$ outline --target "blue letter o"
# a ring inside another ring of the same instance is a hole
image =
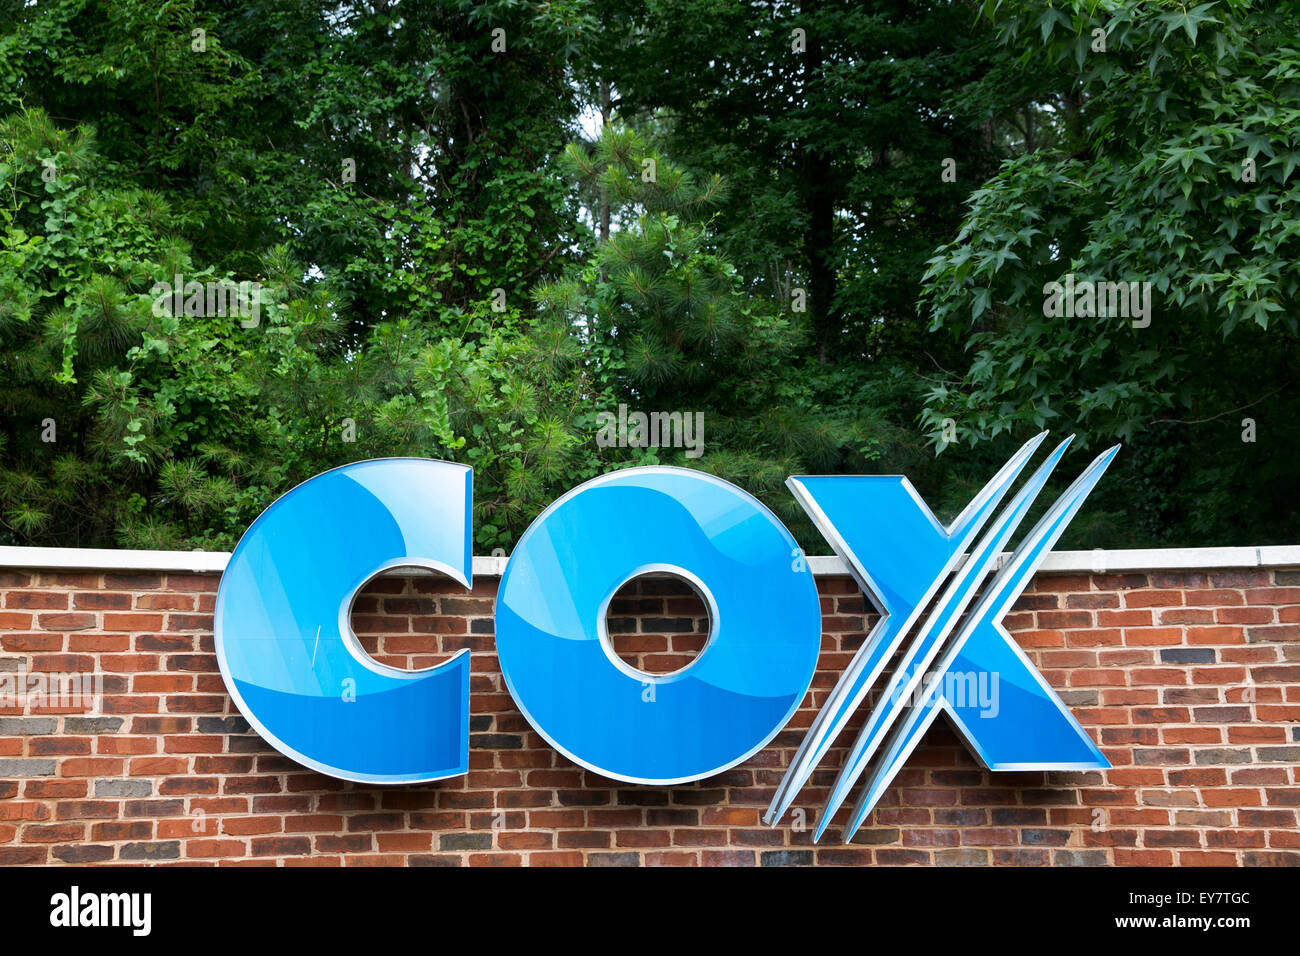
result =
[[[578,764],[611,778],[645,784],[674,784],[705,778],[738,764],[765,746],[797,710],[811,682],[820,649],[820,606],[814,582],[788,530],[757,500],[732,484],[700,472],[670,467],[640,467],[609,473],[585,483],[556,501],[532,523],[513,551],[499,588],[496,610],[497,651],[507,687],[529,722],[548,742]],[[663,569],[689,578],[705,596],[712,618],[711,640],[690,667],[659,677],[633,670],[616,657],[605,633],[605,610],[616,591],[633,576]]]

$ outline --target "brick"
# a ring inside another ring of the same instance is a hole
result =
[[[444,833],[439,836],[439,848],[444,851],[486,850],[492,848],[492,833],[470,833]]]
[[[85,825],[78,823],[67,823],[65,824],[37,825],[30,825],[25,828],[23,834],[23,843],[60,843],[79,842],[83,840],[85,835]]]
[[[1252,759],[1250,750],[1243,748],[1238,749],[1226,748],[1199,749],[1195,753],[1195,763],[1212,765],[1223,764],[1240,764],[1249,763]]]
[[[123,861],[133,860],[144,861],[177,860],[181,855],[181,842],[176,840],[165,841],[128,843],[121,846],[119,853],[119,859]]]
[[[0,758],[0,778],[22,778],[27,777],[50,776],[55,775],[57,768],[56,760],[51,759],[8,759]]]
[[[1052,852],[1052,863],[1057,866],[1106,866],[1109,862],[1105,850],[1075,850],[1059,849]]]
[[[114,847],[100,844],[73,844],[53,847],[50,852],[52,856],[62,862],[72,864],[81,864],[102,862],[110,860],[114,857]]]
[[[153,836],[153,823],[149,821],[134,821],[130,822],[116,821],[93,824],[91,832],[92,840],[111,842],[126,840],[147,840]],[[191,824],[187,820],[187,826]]]
[[[18,591],[5,594],[4,607],[12,609],[66,610],[68,606],[68,594],[61,592],[29,591]]]
[[[252,843],[252,852],[254,856],[294,856],[307,855],[311,853],[311,839],[305,836],[285,836],[283,837],[271,837],[253,838]]]
[[[60,613],[38,614],[37,619],[38,626],[42,629],[48,631],[70,631],[87,629],[96,626],[96,615],[92,613],[71,613]]]
[[[1159,653],[1161,663],[1172,664],[1213,664],[1216,659],[1216,654],[1213,648],[1163,648]]]
[[[1261,761],[1276,762],[1282,762],[1292,764],[1300,764],[1300,746],[1266,747],[1262,746],[1257,749],[1258,756]]]
[[[163,615],[159,614],[135,613],[120,613],[104,612],[103,617],[103,630],[108,631],[123,631],[127,632],[146,631],[160,631],[163,626]]]
[[[0,651],[20,654],[38,652],[55,652],[63,650],[64,638],[62,634],[12,634],[0,636]]]
[[[125,720],[121,717],[110,717],[106,716],[94,717],[81,717],[69,716],[64,718],[64,728],[67,733],[74,734],[97,734],[116,733],[123,725]]]
[[[767,851],[760,854],[760,865],[765,867],[784,866],[809,866],[814,862],[812,850],[777,850],[775,851]]]
[[[1179,592],[1175,591],[1143,590],[1127,591],[1124,595],[1125,608],[1145,608],[1177,605],[1181,603],[1181,596]]]
[[[967,848],[951,848],[947,849],[939,849],[934,852],[934,864],[941,866],[987,866],[991,863],[989,851],[985,849]]]
[[[57,729],[58,720],[53,717],[0,717],[0,736],[19,736],[53,734]]]
[[[232,857],[243,857],[247,852],[247,848],[243,841],[228,839],[198,839],[185,842],[184,847],[185,856],[195,858]]]
[[[72,607],[83,610],[125,610],[130,609],[132,601],[131,594],[123,592],[112,592],[96,591],[94,592],[80,592],[72,594]]]

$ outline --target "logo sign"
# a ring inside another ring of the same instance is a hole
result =
[[[536,732],[577,764],[614,779],[643,784],[679,784],[718,774],[757,753],[784,727],[808,692],[820,651],[820,605],[812,575],[790,531],[758,500],[725,480],[687,469],[643,466],[606,474],[569,491],[543,512],[521,536],[498,587],[495,616],[497,653],[508,691]],[[1114,447],[1097,458],[1027,534],[1004,566],[995,566],[1070,442],[1064,440],[999,511],[1042,439],[1042,434],[1024,445],[948,527],[942,527],[905,478],[896,476],[794,476],[786,483],[881,613],[878,622],[815,718],[765,816],[777,823],[896,655],[900,662],[850,752],[818,824],[817,837],[866,773],[844,839],[860,826],[934,719],[943,712],[981,762],[991,770],[1086,769],[1110,765],[999,623],[1117,453]],[[469,651],[428,670],[411,672],[380,664],[365,653],[349,624],[354,597],[375,574],[396,567],[425,567],[472,586],[472,472],[466,465],[405,457],[366,461],[326,471],[282,496],[250,526],[233,553],[216,596],[215,641],[221,671],[238,709],[275,749],[305,766],[342,779],[375,783],[425,782],[463,774],[468,770]],[[707,603],[712,628],[707,644],[689,668],[654,676],[631,668],[615,654],[605,623],[610,601],[628,580],[651,572],[671,572],[691,582]]]

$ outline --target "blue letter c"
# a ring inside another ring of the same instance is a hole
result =
[[[396,566],[422,566],[444,573],[470,587],[472,474],[466,466],[428,459],[374,459],[344,466],[313,477],[276,500],[246,531],[231,557],[218,591],[214,624],[216,653],[223,677],[236,705],[257,731],[281,753],[310,768],[347,780],[376,783],[425,782],[468,772],[469,655],[465,650],[438,667],[412,673],[380,664],[365,654],[350,627],[350,612],[354,595],[375,573]]]

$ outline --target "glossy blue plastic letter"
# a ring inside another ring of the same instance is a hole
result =
[[[496,613],[497,651],[507,686],[524,715],[545,739],[575,762],[608,777],[637,783],[674,784],[704,778],[736,765],[766,745],[796,711],[811,682],[820,647],[820,607],[814,581],[791,534],[760,502],[733,485],[703,473],[668,466],[620,470],[591,480],[557,500],[529,527],[513,552],[499,588]],[[605,629],[605,613],[615,592],[634,576],[657,571],[670,571],[693,582],[708,604],[713,627],[708,644],[689,668],[659,677],[635,670],[616,657]]]
[[[221,671],[236,705],[257,731],[281,753],[310,768],[347,780],[378,783],[422,782],[468,772],[469,655],[467,650],[431,670],[408,672],[374,662],[360,646],[350,626],[351,605],[358,590],[379,571],[396,566],[427,566],[470,587],[472,474],[467,466],[425,459],[402,458],[365,461],[321,473],[281,497],[248,528],[231,557],[217,594],[214,641]]]

